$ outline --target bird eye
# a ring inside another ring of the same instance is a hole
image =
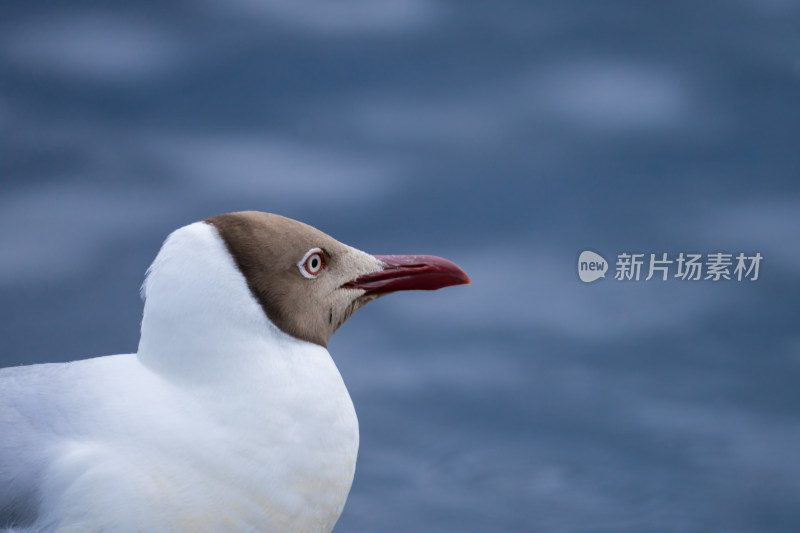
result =
[[[307,252],[301,261],[297,265],[302,275],[309,279],[315,278],[325,266],[324,254],[320,248],[313,248]]]

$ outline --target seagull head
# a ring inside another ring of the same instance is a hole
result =
[[[205,221],[217,230],[233,260],[245,279],[250,291],[272,323],[290,336],[326,347],[333,333],[357,310],[372,300],[389,293],[408,290],[433,290],[449,286],[471,283],[467,274],[453,262],[439,257],[427,255],[371,255],[344,244],[306,224],[274,214],[246,211],[215,216]]]

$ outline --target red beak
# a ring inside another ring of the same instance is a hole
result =
[[[471,282],[466,273],[453,262],[436,256],[418,255],[378,255],[373,256],[385,265],[382,270],[365,275],[344,284],[343,287],[361,289],[365,290],[367,295],[378,295],[396,291],[411,290],[434,290],[449,286],[467,284]]]

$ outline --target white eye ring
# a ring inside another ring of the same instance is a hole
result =
[[[297,264],[298,268],[303,276],[308,279],[314,279],[325,267],[325,260],[323,251],[319,248],[311,248]]]

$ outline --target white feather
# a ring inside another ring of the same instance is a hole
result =
[[[18,520],[13,532],[255,531],[294,532],[330,532],[340,514],[352,483],[358,446],[358,426],[352,403],[333,361],[325,348],[290,337],[271,324],[250,292],[213,226],[198,222],[176,231],[168,238],[151,267],[142,291],[146,298],[139,353],[96,358],[65,364],[49,364],[0,370],[0,521]]]

